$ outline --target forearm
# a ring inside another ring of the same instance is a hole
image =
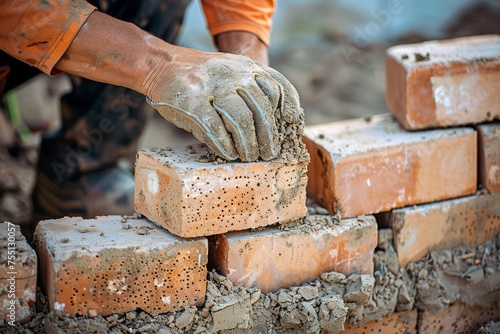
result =
[[[150,77],[157,74],[155,70],[160,62],[170,62],[177,47],[163,41],[142,30],[136,26],[96,11],[90,15],[63,56],[57,63],[55,69],[92,80],[130,88],[147,95],[147,82],[151,81]]]
[[[232,31],[230,32],[226,32],[213,36],[217,47],[220,51],[230,53],[242,55],[246,56],[262,64],[267,66],[269,62],[268,57],[268,50],[267,45],[263,42],[255,35],[249,32],[241,31]]]

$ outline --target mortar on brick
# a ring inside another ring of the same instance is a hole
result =
[[[0,319],[7,323],[14,319],[14,323],[23,323],[29,320],[33,316],[36,296],[37,268],[37,256],[34,250],[30,246],[21,232],[20,226],[9,222],[4,222],[0,224],[1,235],[0,240]],[[13,319],[9,317],[11,314],[9,308],[13,301],[15,304],[15,315]],[[12,282],[14,282],[15,292],[10,287]],[[7,280],[14,277],[13,281]]]
[[[250,317],[249,328],[238,328],[223,330],[218,334],[244,334],[275,333],[286,334],[309,333],[319,334],[324,329],[331,328],[346,320],[345,327],[357,333],[364,328],[376,331],[381,330],[380,324],[389,325],[388,329],[411,329],[412,319],[404,316],[407,311],[413,314],[418,310],[420,315],[432,315],[430,304],[420,303],[418,309],[414,308],[415,292],[408,294],[407,284],[415,284],[416,277],[427,278],[429,284],[433,282],[432,275],[420,274],[419,269],[440,265],[427,258],[413,264],[418,271],[412,269],[411,273],[398,265],[397,258],[388,240],[391,230],[389,229],[383,232],[375,258],[375,283],[372,294],[373,299],[368,306],[345,301],[348,283],[359,280],[358,275],[347,277],[343,274],[332,272],[322,274],[320,278],[297,287],[293,287],[266,294],[255,288],[247,288],[231,283],[227,278],[214,272],[208,274],[206,302],[197,308],[194,315],[184,316],[185,310],[157,315],[153,317],[142,311],[132,311],[125,314],[114,314],[104,318],[100,315],[95,316],[71,317],[58,311],[51,313],[45,320],[52,319],[54,326],[63,331],[92,328],[117,328],[123,331],[153,331],[176,334],[191,333],[210,333],[214,325],[213,310],[221,310],[219,304],[227,302],[227,295],[235,302],[223,305],[239,313],[248,308],[240,307],[248,303],[252,306],[248,314],[235,313],[237,318]],[[457,325],[448,325],[454,322],[443,322],[449,311],[454,314],[454,305],[462,305],[459,300],[451,300],[455,304],[450,308],[446,307],[431,320],[440,319],[435,329],[460,328],[481,316],[485,323],[497,319],[490,309],[499,310],[495,304],[489,308],[477,308],[480,312],[468,313],[468,310],[476,310],[476,307],[463,308],[467,311],[453,318]],[[461,253],[451,249],[452,256],[464,254],[468,255],[463,259],[473,264],[477,259],[481,259],[487,247],[491,252],[485,260],[494,259],[494,254],[498,254],[498,237],[474,248],[459,248]],[[179,328],[186,324],[185,318],[191,322],[191,327]],[[360,315],[365,318],[354,319],[353,314]],[[396,290],[387,289],[388,286],[396,287]],[[419,292],[427,295],[425,288]],[[388,313],[379,312],[380,308]],[[471,252],[477,257],[470,257]],[[478,295],[477,300],[483,298]],[[424,322],[420,319],[419,324]],[[395,317],[398,321],[394,323]]]
[[[500,333],[500,321],[494,322],[495,321],[490,321],[490,322],[483,326],[478,330],[478,334],[493,334]]]
[[[394,243],[400,264],[404,266],[411,261],[417,261],[430,250],[452,248],[458,245],[475,246],[497,235],[500,231],[500,193],[477,193],[477,194],[456,199],[392,210],[387,219],[389,225],[394,229]]]
[[[475,247],[458,246],[452,249],[430,251],[425,258],[420,261],[410,263],[407,267],[410,276],[414,278],[417,297],[415,302],[418,308],[428,310],[434,313],[442,311],[456,303],[461,303],[471,306],[476,306],[487,308],[500,299],[500,250],[500,234]]]
[[[41,264],[43,283],[48,296],[51,310],[61,310],[73,315],[78,314],[82,315],[97,311],[100,314],[120,313],[141,308],[152,314],[157,314],[179,309],[202,302],[205,294],[205,283],[207,256],[207,239],[198,239],[184,240],[172,235],[144,219],[125,219],[120,216],[109,216],[88,220],[69,218],[39,222],[35,233],[38,252]]]
[[[210,239],[210,257],[214,267],[229,278],[235,284],[242,284],[248,287],[257,287],[264,292],[273,291],[286,287],[300,284],[318,277],[322,272],[335,271],[348,275],[352,273],[368,274],[372,273],[373,267],[372,256],[376,245],[377,227],[375,218],[371,216],[342,220],[325,215],[307,216],[302,220],[257,231],[249,231],[235,232],[216,236]]]
[[[204,146],[194,146],[190,149],[146,149],[139,152],[136,164],[136,181],[135,204],[136,210],[172,233],[184,237],[205,236],[286,222],[304,217],[306,213],[305,196],[307,163],[287,164],[275,162],[235,163],[216,164],[203,160],[209,150]]]

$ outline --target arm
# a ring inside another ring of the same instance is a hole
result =
[[[67,50],[54,67],[58,70],[92,80],[130,88],[151,97],[152,92],[148,90],[150,85],[149,81],[158,74],[159,64],[165,65],[174,61],[175,56],[180,48],[165,42],[153,36],[130,23],[124,22],[102,13],[96,11],[90,15]]]
[[[268,46],[252,33],[244,31],[229,31],[214,36],[214,40],[217,47],[220,51],[235,54],[244,55],[266,66],[269,64],[268,53]]]
[[[172,45],[151,35],[135,26],[95,11],[83,0],[46,0],[43,4],[53,5],[47,13],[50,20],[43,19],[42,23],[36,22],[35,29],[28,34],[20,29],[0,29],[0,47],[15,57],[41,69],[48,74],[58,70],[93,80],[131,88],[147,96],[148,102],[168,120],[180,127],[191,132],[220,156],[228,160],[256,161],[259,157],[265,160],[276,158],[280,153],[282,137],[278,132],[275,116],[277,110],[292,122],[298,122],[294,129],[301,132],[303,119],[296,92],[286,79],[274,71],[260,66],[246,57],[227,53],[210,53]],[[7,16],[7,21],[15,24],[24,13],[18,11],[17,16]],[[25,8],[36,12],[41,9],[34,9],[23,2]],[[6,1],[0,3],[0,10],[5,8]],[[66,11],[56,6],[64,3]],[[31,51],[31,47],[36,47],[36,52]]]
[[[268,49],[272,19],[275,9],[275,0],[256,0],[251,2],[242,0],[202,0],[203,9],[206,17],[209,29],[214,38],[214,42],[220,51],[247,56],[263,65],[268,65]]]
[[[192,70],[203,53],[199,51],[171,45],[151,35],[132,24],[119,20],[95,10],[95,7],[82,0],[46,0],[43,6],[31,1],[20,1],[14,6],[10,0],[0,0],[0,49],[18,59],[36,67],[47,74],[52,75],[64,72],[97,81],[131,88],[154,99],[161,97],[154,90],[155,77],[161,73],[162,77],[179,73],[176,69],[187,71]]]

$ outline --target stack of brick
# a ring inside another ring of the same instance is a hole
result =
[[[500,231],[500,95],[500,35],[490,35],[398,46],[388,49],[386,56],[386,92],[387,104],[392,114],[379,115],[368,119],[344,121],[305,128],[305,141],[310,155],[308,194],[331,212],[342,217],[351,217],[362,214],[377,214],[378,222],[392,227],[394,234],[394,247],[401,265],[421,259],[429,250],[451,248],[461,245],[475,246],[497,235]],[[420,314],[419,328],[429,330],[436,316],[425,312]],[[460,317],[464,312],[445,311]]]
[[[147,149],[139,152],[136,164],[136,210],[172,233],[185,238],[208,235],[210,248],[209,255],[210,264],[234,283],[247,287],[257,287],[264,293],[300,284],[318,278],[321,273],[336,270],[345,274],[373,272],[372,256],[376,245],[376,224],[373,216],[364,220],[348,219],[337,225],[317,224],[314,231],[304,229],[306,212],[307,161],[238,163],[215,164],[207,160],[207,148],[202,145],[186,149]],[[359,236],[363,236],[364,243],[360,242]]]
[[[137,155],[135,175],[136,184],[135,201],[136,211],[150,219],[125,219],[121,221],[120,217],[99,217],[93,220],[71,218],[40,222],[35,233],[44,286],[52,310],[62,310],[72,315],[121,313],[141,308],[154,315],[203,303],[206,289],[207,259],[234,283],[268,292],[300,284],[318,278],[322,273],[334,270],[346,274],[373,274],[373,254],[377,240],[377,225],[373,216],[343,220],[337,224],[328,224],[320,219],[314,222],[314,226],[303,221],[306,213],[307,160],[242,163],[233,162],[220,164],[207,158],[209,153],[207,146],[200,145],[183,149],[144,149]]]
[[[307,161],[236,163],[219,163],[209,160],[206,145],[179,149],[143,149],[137,156],[135,175],[136,183],[135,205],[137,211],[149,219],[101,217],[91,220],[68,218],[40,222],[35,233],[37,251],[39,255],[44,288],[52,310],[62,310],[72,315],[83,315],[121,313],[141,308],[152,314],[164,313],[203,303],[206,290],[207,259],[234,283],[249,287],[256,287],[266,292],[297,285],[318,278],[322,273],[334,270],[346,274],[373,274],[373,253],[376,245],[377,227],[374,216],[342,220],[339,224],[315,223],[314,228],[306,229],[302,221],[306,215]]]
[[[35,233],[42,282],[52,310],[62,310],[72,315],[106,315],[130,311],[140,308],[154,315],[202,304],[206,296],[208,263],[235,284],[271,292],[316,279],[323,273],[333,271],[345,274],[373,274],[373,255],[377,243],[378,223],[390,225],[394,234],[394,247],[401,265],[420,259],[430,249],[448,248],[463,244],[473,246],[499,233],[500,191],[500,124],[491,120],[499,118],[500,39],[497,35],[445,42],[436,42],[391,48],[387,54],[387,101],[392,115],[379,115],[368,119],[344,121],[306,128],[304,141],[311,156],[310,164],[304,161],[283,162],[219,163],[209,158],[208,149],[202,145],[185,149],[145,149],[138,153],[136,165],[136,211],[148,218],[109,216],[92,219],[68,218],[40,222]],[[423,330],[435,327],[436,315],[412,309],[364,324],[364,332],[382,331],[386,333],[412,331],[418,326]],[[307,218],[306,193],[341,220],[335,222],[312,215]],[[457,304],[445,312],[448,321],[468,311]],[[359,332],[358,326],[346,326],[346,333]],[[483,191],[477,192],[478,179]],[[480,98],[471,93],[478,90]]]

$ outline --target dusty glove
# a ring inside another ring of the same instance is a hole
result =
[[[289,82],[278,72],[255,63],[248,58],[229,54],[220,54],[203,63],[192,73],[175,77],[164,84],[159,102],[147,98],[148,102],[166,118],[177,126],[193,133],[196,138],[205,143],[217,154],[228,160],[254,161],[260,158],[267,160],[275,158],[280,152],[280,144],[276,121],[276,110],[285,105],[290,112],[302,112],[299,106],[297,94]],[[294,96],[286,101],[285,96]]]

